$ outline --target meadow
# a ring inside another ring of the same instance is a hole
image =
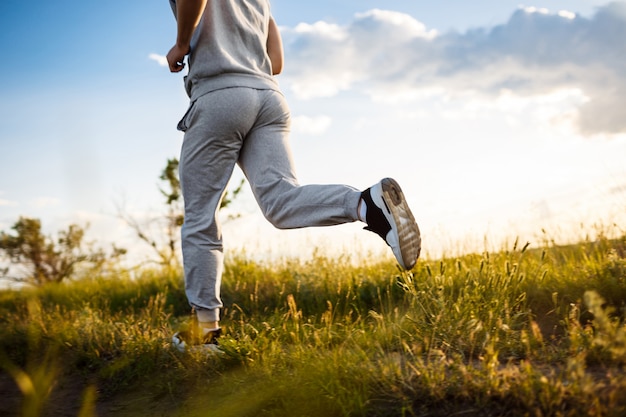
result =
[[[420,260],[412,272],[402,272],[388,259],[354,263],[349,258],[318,256],[306,261],[288,260],[265,263],[237,255],[227,261],[222,292],[224,302],[222,356],[175,351],[169,343],[172,333],[190,323],[180,270],[145,271],[132,279],[122,270],[117,277],[99,277],[27,290],[0,292],[0,416],[327,416],[626,416],[626,325],[626,236],[612,240],[603,236],[564,247],[547,241],[534,245],[516,243],[499,251]]]

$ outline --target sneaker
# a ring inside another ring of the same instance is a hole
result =
[[[222,353],[222,350],[220,349],[218,339],[221,334],[221,328],[208,331],[204,336],[200,336],[199,332],[187,331],[183,331],[175,333],[172,338],[172,343],[175,348],[181,352],[189,351],[194,352],[200,351],[214,353]]]
[[[365,230],[371,231],[381,236],[390,247],[400,266],[406,270],[410,270],[415,266],[421,250],[421,241],[420,232],[399,185],[396,181],[390,178],[386,178],[361,193],[361,197],[367,206]]]

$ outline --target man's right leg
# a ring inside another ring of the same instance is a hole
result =
[[[406,269],[411,269],[419,257],[421,242],[419,229],[398,184],[393,179],[384,179],[363,192],[346,185],[298,185],[289,145],[289,110],[281,94],[270,91],[261,91],[265,105],[255,126],[244,142],[239,162],[251,185],[254,194],[266,218],[278,228],[295,228],[332,225],[361,220],[368,224],[366,229],[376,233],[389,245],[400,265]],[[359,208],[365,213],[361,217],[358,213]]]
[[[295,168],[289,144],[290,119],[288,106],[284,98],[280,93],[269,90],[261,90],[257,92],[262,104],[257,121],[246,137],[241,152],[239,163],[251,186],[254,195],[265,217],[277,228],[284,229],[334,225],[351,222],[358,220],[357,209],[361,192],[353,187],[339,184],[325,185],[300,185],[296,177]]]

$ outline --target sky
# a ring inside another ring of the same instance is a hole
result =
[[[291,108],[293,120],[291,142],[300,183],[344,183],[363,190],[388,175],[399,181],[423,233],[424,256],[431,257],[495,248],[521,238],[537,247],[546,239],[566,242],[606,228],[624,234],[626,221],[626,2],[545,0],[525,4],[506,0],[474,2],[443,0],[436,2],[384,0],[273,0],[272,9],[285,45],[285,69],[278,79]],[[133,256],[144,256],[144,249],[118,215],[121,210],[152,229],[164,206],[158,178],[168,158],[178,157],[183,135],[175,129],[188,104],[181,74],[170,74],[162,60],[175,41],[176,25],[167,1],[138,0],[97,2],[72,0],[42,1],[3,0],[0,4],[0,50],[6,64],[0,67],[0,230],[8,232],[21,215],[41,219],[45,233],[52,235],[71,224],[88,225],[87,238],[103,246],[113,243],[128,248]],[[309,256],[316,251],[356,258],[389,253],[377,235],[362,231],[358,223],[327,228],[277,231],[264,220],[247,188],[224,216],[225,249],[243,251],[255,257]],[[243,178],[238,169],[232,181]]]

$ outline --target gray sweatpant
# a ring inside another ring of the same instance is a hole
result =
[[[223,269],[223,250],[221,230],[217,214],[224,192],[236,163],[240,166],[264,215],[276,227],[282,229],[332,225],[356,221],[360,190],[344,185],[298,185],[288,139],[290,127],[290,112],[282,93],[272,90],[259,90],[248,88],[229,88],[212,92],[202,96],[193,103],[179,124],[179,129],[185,131],[180,160],[179,171],[185,209],[185,218],[182,230],[182,246],[186,294],[190,305],[196,309],[200,322],[219,321],[219,310],[222,306],[220,288]]]

